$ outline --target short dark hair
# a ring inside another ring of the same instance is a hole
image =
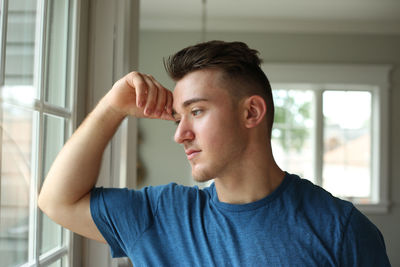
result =
[[[206,69],[218,69],[222,71],[224,79],[232,82],[230,93],[233,97],[240,99],[245,96],[258,95],[262,97],[266,103],[267,107],[267,115],[268,133],[271,137],[272,126],[274,117],[274,106],[271,87],[268,79],[260,66],[262,62],[258,55],[259,51],[249,48],[244,42],[229,42],[214,40],[187,47],[164,60],[164,65],[167,72],[172,79],[177,81],[181,79],[187,74],[197,70]]]

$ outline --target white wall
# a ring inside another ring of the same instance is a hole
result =
[[[389,178],[390,198],[392,205],[388,214],[366,214],[370,219],[379,227],[385,238],[388,254],[393,266],[400,266],[400,206],[400,144],[400,105],[396,102],[400,101],[400,36],[367,35],[311,34],[243,33],[208,33],[208,39],[220,39],[228,41],[238,40],[246,42],[250,47],[259,50],[264,61],[270,63],[284,62],[293,63],[327,63],[390,64],[394,66],[391,78],[390,105],[389,130],[390,135]],[[139,147],[139,155],[146,170],[146,179],[142,185],[153,185],[174,182],[188,185],[192,184],[190,169],[182,148],[173,142],[173,136],[175,127],[173,123],[148,120],[139,120],[139,130],[143,139]],[[139,70],[153,75],[163,84],[172,90],[173,84],[163,70],[162,58],[167,56],[186,46],[198,42],[200,38],[200,33],[186,32],[161,32],[141,31],[139,42]]]

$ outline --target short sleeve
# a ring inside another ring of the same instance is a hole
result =
[[[382,267],[391,266],[387,254],[383,236],[379,230],[368,218],[355,208],[353,208],[343,235],[343,239],[341,251],[341,266],[378,266]]]
[[[146,187],[140,190],[136,190],[109,188],[93,188],[91,192],[90,207],[92,217],[96,225],[109,245],[111,250],[112,257],[123,257],[128,256],[127,253],[134,245],[144,231],[153,223],[154,217],[157,211],[157,203],[163,187]]]

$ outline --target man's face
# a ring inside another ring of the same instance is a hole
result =
[[[221,71],[212,69],[206,69],[189,73],[177,82],[175,89],[173,93],[174,99],[174,116],[177,122],[177,128],[174,138],[177,143],[183,144],[188,159],[192,168],[192,175],[196,181],[203,181],[228,175],[237,167],[240,162],[240,156],[243,151],[245,145],[244,138],[244,128],[241,123],[241,117],[238,105],[233,103],[232,99],[226,87],[228,86],[221,78]]]

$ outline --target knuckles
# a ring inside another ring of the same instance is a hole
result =
[[[132,71],[126,75],[123,79],[121,79],[115,83],[115,86],[120,86],[126,84],[135,89],[138,98],[145,101],[143,108],[145,108],[152,113],[157,113],[161,115],[165,110],[168,114],[168,108],[172,107],[173,97],[172,92],[162,86],[152,75],[148,74],[144,74],[137,71]]]

